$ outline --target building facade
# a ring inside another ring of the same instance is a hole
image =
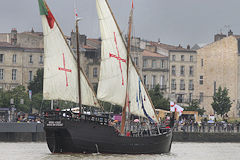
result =
[[[211,105],[213,101],[213,96],[220,85],[223,89],[225,86],[228,90],[228,95],[232,102],[232,106],[228,116],[233,117],[239,117],[240,113],[239,109],[240,97],[240,40],[240,36],[234,36],[230,34],[229,36],[223,36],[219,38],[215,36],[215,42],[207,45],[197,50],[198,55],[197,60],[197,88],[196,93],[199,97],[201,107],[206,110],[206,114],[210,114],[215,115]]]
[[[11,33],[0,34],[0,40],[3,42],[0,42],[0,88],[4,90],[9,90],[14,88],[19,85],[23,85],[27,88],[29,82],[33,80],[34,76],[39,68],[43,68],[43,47],[42,49],[43,43],[43,37],[41,33],[34,33],[34,31],[30,32],[17,33],[17,29],[12,29]]]
[[[186,105],[194,99],[198,99],[198,97],[196,97],[194,93],[196,80],[196,74],[197,55],[196,51],[191,50],[189,49],[185,49],[180,47],[173,50],[169,50],[169,69],[170,67],[169,76],[169,84],[170,88],[169,92],[171,99],[176,100],[174,101],[182,105]]]

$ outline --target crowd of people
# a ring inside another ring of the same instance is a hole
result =
[[[192,120],[180,120],[175,123],[174,131],[191,132],[228,132],[240,132],[240,122],[238,122],[236,121],[231,123],[226,121],[211,121],[203,120],[199,122]]]

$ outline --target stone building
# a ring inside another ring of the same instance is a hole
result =
[[[16,87],[18,85],[23,85],[27,87],[29,82],[32,81],[35,74],[38,69],[43,67],[43,49],[41,48],[29,48],[21,47],[5,42],[0,42],[0,88],[5,90],[9,90]]]
[[[194,93],[194,86],[196,82],[196,73],[197,55],[196,51],[190,49],[189,45],[186,49],[180,46],[174,46],[165,44],[158,42],[151,42],[145,41],[140,45],[148,50],[153,52],[159,56],[161,56],[159,64],[163,68],[160,70],[158,70],[158,74],[161,74],[160,79],[157,84],[161,84],[164,89],[166,86],[165,93],[165,97],[169,98],[173,101],[181,105],[185,105],[193,99],[198,99]],[[152,59],[153,66],[157,58],[156,57]],[[151,71],[153,74],[153,67]],[[154,82],[154,75],[153,80]],[[144,67],[143,70],[144,72]]]
[[[168,85],[168,57],[158,53],[149,51],[150,50],[145,50],[142,52],[143,60],[142,65],[143,63],[142,73],[143,81],[147,89],[151,89],[155,87],[158,83],[160,86],[161,91],[166,93]]]
[[[194,92],[195,88],[194,88],[196,81],[197,55],[196,51],[191,50],[180,47],[177,47],[177,48],[169,50],[169,79],[169,87],[170,85],[169,93],[171,98],[176,100],[174,101],[182,105],[186,105],[188,103],[192,101],[192,99],[197,99],[199,98],[194,95]]]
[[[228,36],[220,34],[214,36],[215,42],[207,45],[197,50],[198,55],[197,60],[197,82],[196,93],[199,97],[201,104],[200,102],[201,107],[205,109],[207,114],[214,114],[211,104],[213,102],[213,98],[214,93],[220,85],[223,89],[225,86],[228,90],[229,96],[232,102],[232,106],[228,116],[233,117],[239,117],[240,113],[239,107],[240,97],[240,36],[236,36],[232,35],[232,32],[229,32]]]

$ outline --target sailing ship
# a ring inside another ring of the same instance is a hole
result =
[[[53,100],[64,100],[79,103],[79,113],[75,114],[70,111],[45,111],[44,127],[46,134],[46,138],[49,150],[54,153],[64,153],[68,152],[85,153],[93,153],[98,152],[103,153],[126,154],[150,154],[167,153],[171,150],[172,136],[172,130],[167,128],[161,128],[156,115],[155,110],[147,91],[135,66],[129,55],[129,47],[126,47],[119,28],[114,17],[107,1],[105,0],[96,0],[96,4],[99,18],[102,42],[101,47],[101,59],[99,83],[97,97],[81,68],[79,62],[79,46],[77,46],[77,59],[68,45],[60,28],[50,10],[44,0],[39,0],[40,13],[42,17],[42,21],[44,37],[44,86],[43,91],[44,99]],[[102,108],[98,101],[99,100],[119,105],[123,108],[122,117],[122,125],[120,131],[114,126],[109,123],[109,117],[104,115],[89,115],[81,112],[81,105],[92,106],[98,108]],[[130,114],[141,117],[146,120],[148,129],[146,133],[140,132],[129,134],[129,127],[124,126],[130,121],[125,121]],[[76,30],[78,36],[78,26],[76,20]]]

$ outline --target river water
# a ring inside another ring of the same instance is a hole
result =
[[[240,160],[240,143],[181,143],[176,142],[172,144],[172,148],[171,153],[167,154],[151,155],[125,155],[127,154],[122,155],[102,154],[51,154],[48,149],[46,143],[0,143],[0,160],[80,160],[78,159],[87,160]]]

